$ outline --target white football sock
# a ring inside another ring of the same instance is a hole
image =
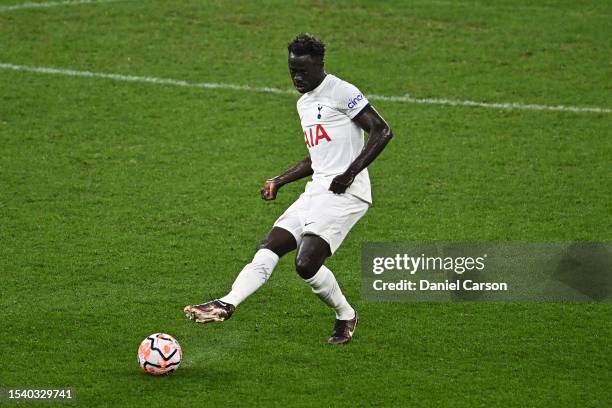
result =
[[[336,318],[340,320],[349,320],[355,318],[355,312],[354,310],[347,301],[341,290],[333,273],[326,266],[322,266],[313,277],[305,280],[312,288],[312,290],[320,299],[334,310],[336,314]]]
[[[279,256],[272,251],[264,248],[257,251],[251,263],[247,264],[242,270],[236,278],[232,286],[230,293],[218,300],[229,303],[237,307],[242,302],[249,296],[266,283],[279,260]]]

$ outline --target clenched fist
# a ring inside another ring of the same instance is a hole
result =
[[[335,177],[332,181],[330,185],[329,190],[337,194],[341,194],[345,192],[347,188],[351,185],[354,180],[354,176],[350,174],[343,173]]]
[[[261,197],[262,199],[267,201],[274,200],[276,197],[278,190],[280,186],[276,180],[272,179],[268,179],[270,180],[266,180],[266,181],[261,189]]]

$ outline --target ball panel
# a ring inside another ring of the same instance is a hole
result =
[[[182,350],[178,342],[170,335],[163,333],[156,333],[149,336],[142,341],[138,350],[138,359],[140,367],[143,371],[153,375],[160,375],[167,374],[176,370],[180,365],[182,357]]]

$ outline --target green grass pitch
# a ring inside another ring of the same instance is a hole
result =
[[[492,109],[379,101],[373,103],[394,129],[395,138],[370,169],[375,203],[328,264],[363,318],[353,343],[345,348],[325,345],[334,317],[293,271],[291,255],[282,260],[266,286],[242,304],[230,322],[196,327],[182,316],[182,306],[224,294],[273,222],[303,189],[304,181],[283,188],[276,202],[266,203],[258,198],[261,184],[306,155],[295,105],[297,95],[204,89],[33,73],[0,69],[0,239],[2,387],[74,387],[78,407],[227,406],[604,407],[612,402],[611,305],[607,303],[570,304],[552,303],[368,303],[359,299],[359,249],[362,242],[539,242],[612,241],[612,113]],[[0,11],[0,63],[290,89],[285,46],[298,31],[313,31],[328,43],[327,70],[354,83],[368,94],[611,108],[612,9],[608,1],[466,1],[212,2],[155,0],[73,5]],[[157,378],[141,373],[136,362],[137,345],[145,336],[158,330],[174,335],[185,349],[182,367],[172,376]],[[20,1],[2,0],[0,8]]]

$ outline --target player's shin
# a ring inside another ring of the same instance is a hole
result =
[[[247,264],[238,275],[233,284],[230,293],[218,300],[237,306],[258,289],[266,283],[278,262],[279,258],[274,252],[268,249],[259,249],[255,255],[251,263]]]
[[[334,275],[327,267],[322,266],[313,277],[305,280],[312,288],[312,290],[320,299],[334,310],[336,314],[336,319],[341,320],[349,320],[355,318],[355,312],[344,296]]]

